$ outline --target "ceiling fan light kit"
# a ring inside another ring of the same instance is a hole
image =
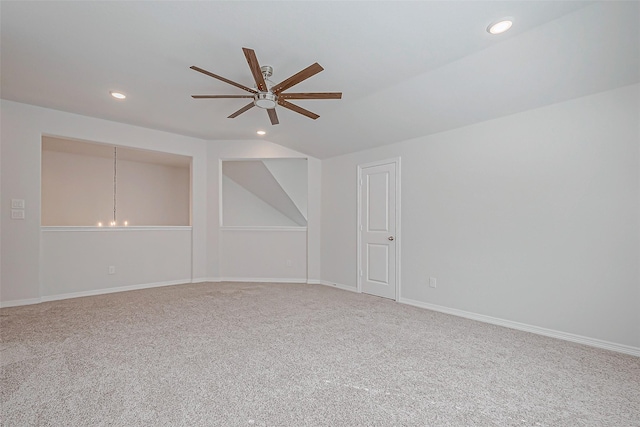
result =
[[[253,98],[253,101],[227,117],[234,118],[255,106],[267,110],[272,126],[279,123],[275,107],[278,105],[316,120],[320,116],[285,100],[287,99],[341,99],[342,92],[312,93],[282,93],[287,89],[309,78],[323,70],[319,64],[315,63],[295,74],[282,82],[275,85],[269,78],[273,73],[272,66],[260,66],[255,53],[252,49],[242,48],[255,82],[254,88],[250,88],[195,66],[189,67],[194,70],[249,92],[252,95],[192,95],[193,99]]]
[[[267,92],[258,92],[254,97],[254,105],[260,108],[267,109],[274,109],[277,104],[277,96],[271,93]]]

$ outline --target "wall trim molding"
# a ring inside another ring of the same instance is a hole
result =
[[[300,232],[306,232],[308,227],[304,226],[298,227],[288,226],[221,226],[219,231],[265,231]]]
[[[334,282],[322,280],[320,280],[316,282],[318,284],[335,288],[347,291],[358,293],[360,293],[357,288],[357,287],[345,285]]]
[[[640,357],[640,348],[601,340],[583,336],[521,323],[465,311],[405,298],[399,298],[398,302],[404,304],[465,318],[527,332],[549,337],[563,340],[634,356]]]
[[[220,280],[219,278],[209,277],[202,277],[198,278],[193,278],[191,281],[191,283],[197,283],[216,282],[220,282]]]

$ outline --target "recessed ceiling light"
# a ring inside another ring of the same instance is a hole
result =
[[[513,23],[512,18],[504,18],[496,22],[491,23],[487,28],[487,32],[494,35],[503,33],[510,29]]]
[[[260,130],[256,132],[258,135],[262,135],[261,136],[266,134],[266,132],[262,130]]]
[[[117,99],[124,99],[127,97],[123,93],[112,91],[110,93],[112,97],[116,98]]]

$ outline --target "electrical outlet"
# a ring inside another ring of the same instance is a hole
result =
[[[437,288],[437,282],[436,278],[432,277],[429,277],[429,287],[433,288]]]
[[[116,273],[115,266],[109,266],[108,269],[108,274],[112,275]]]
[[[286,260],[286,266],[288,267],[292,267],[293,263],[292,265],[292,260]]]

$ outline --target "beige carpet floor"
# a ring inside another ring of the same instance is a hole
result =
[[[640,426],[640,358],[597,349],[399,304],[389,300],[317,285],[234,283],[191,284],[66,300],[0,310],[2,376],[0,393],[2,426],[617,426]]]

